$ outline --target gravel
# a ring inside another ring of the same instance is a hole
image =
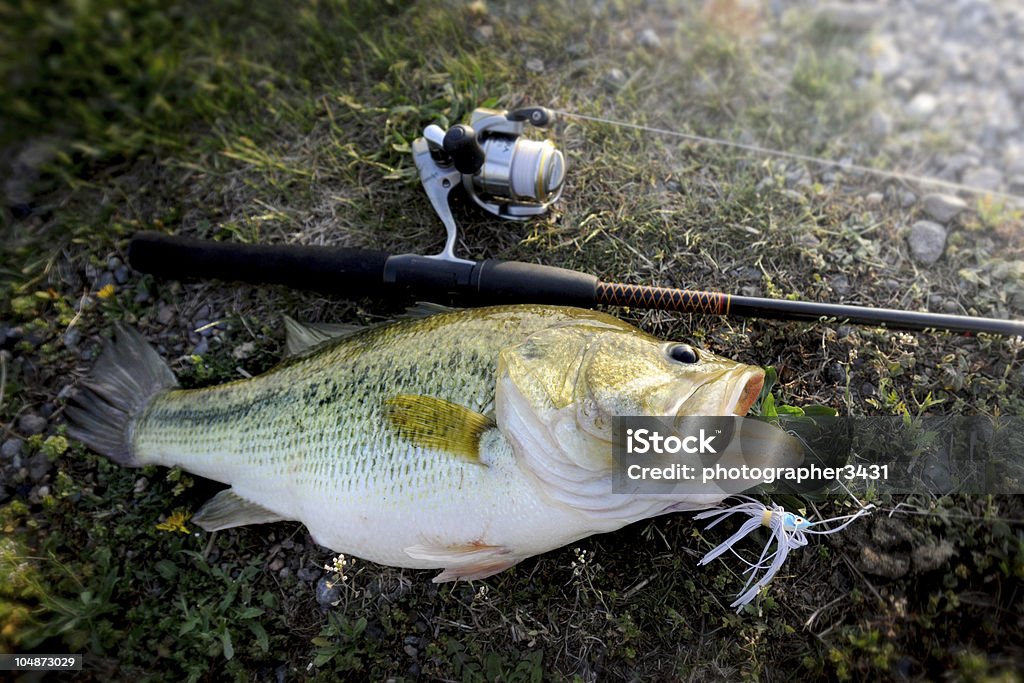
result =
[[[341,598],[341,583],[332,581],[329,576],[324,576],[317,582],[315,591],[317,603],[324,609],[329,609],[334,606]]]
[[[1024,52],[1019,47],[1024,34],[1024,3],[1012,0],[893,0],[886,3],[866,41],[861,62],[861,77],[880,80],[887,101],[879,111],[902,112],[909,120],[905,130],[894,133],[896,146],[916,147],[923,134],[939,134],[948,140],[949,155],[936,155],[927,166],[914,171],[994,191],[1005,191],[1009,180],[1019,173],[1013,166],[1023,156],[1024,142]],[[872,123],[871,132],[881,132],[876,124]]]
[[[316,580],[321,577],[322,571],[316,568],[310,567],[303,567],[297,570],[296,576],[299,580],[307,582],[317,581]]]
[[[923,202],[923,206],[925,213],[939,223],[948,223],[960,213],[968,208],[965,201],[955,196],[944,194],[929,194],[924,197]]]
[[[20,432],[26,436],[30,436],[42,433],[46,428],[47,424],[47,420],[41,416],[33,413],[27,413],[18,418],[18,428]]]
[[[988,166],[976,168],[965,171],[962,177],[962,182],[967,185],[989,190],[998,190],[1002,184],[1003,178],[1003,174],[998,170]]]
[[[23,441],[17,438],[11,438],[4,441],[2,445],[0,445],[0,455],[5,460],[12,460],[23,453]]]
[[[937,262],[944,252],[947,234],[945,228],[940,224],[930,221],[923,220],[914,223],[907,238],[912,257],[915,261],[927,265]]]
[[[28,474],[30,479],[35,483],[40,482],[46,475],[49,472],[51,464],[46,454],[42,453],[38,453],[29,458],[27,464]]]

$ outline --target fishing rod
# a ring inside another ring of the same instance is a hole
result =
[[[592,307],[605,305],[705,314],[810,321],[832,318],[852,323],[916,330],[932,329],[959,332],[1024,336],[1024,322],[990,318],[744,296],[714,292],[603,281],[593,275],[554,266],[503,260],[470,261],[454,255],[458,230],[449,205],[450,194],[460,186],[479,207],[496,216],[516,221],[542,215],[561,196],[566,172],[565,158],[550,140],[535,141],[523,135],[527,125],[543,129],[553,124],[555,113],[539,106],[505,112],[480,108],[472,113],[469,125],[457,124],[446,131],[436,125],[428,126],[412,146],[413,157],[429,199],[448,232],[443,250],[437,255],[398,254],[358,248],[281,245],[251,245],[200,240],[151,232],[136,233],[129,246],[128,260],[136,270],[171,279],[204,278],[285,285],[348,298],[370,295],[405,295],[420,299],[457,297],[471,304],[537,303]]]

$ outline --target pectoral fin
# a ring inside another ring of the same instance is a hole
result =
[[[494,421],[488,417],[464,407],[442,399],[422,395],[400,394],[386,402],[386,414],[389,421],[403,437],[420,447],[442,450],[480,463],[479,441],[484,432],[496,426]]]
[[[207,531],[216,531],[244,525],[275,522],[284,520],[285,518],[263,507],[242,498],[235,493],[230,488],[219,493],[202,506],[198,512],[190,520]]]
[[[480,543],[470,543],[460,545],[440,546],[418,545],[405,548],[405,552],[413,559],[434,561],[447,567],[433,579],[434,583],[462,580],[473,580],[485,578],[500,572],[518,563],[522,559],[512,556],[510,549],[504,546],[487,545]]]

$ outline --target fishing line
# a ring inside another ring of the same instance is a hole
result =
[[[582,114],[561,110],[553,110],[557,115],[568,118],[573,118],[677,138],[697,143],[729,147],[767,156],[772,156],[810,163],[825,167],[857,172],[890,179],[940,187],[981,196],[986,195],[1018,203],[1024,203],[1024,197],[1017,195],[927,176],[923,176],[904,172],[879,169],[853,163],[835,161],[804,154],[779,150],[759,145],[683,132],[674,130]]]

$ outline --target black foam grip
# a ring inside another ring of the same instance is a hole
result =
[[[381,251],[350,248],[294,245],[254,245],[200,240],[151,232],[142,232],[135,235],[130,242],[128,254],[130,265],[136,270],[171,279],[204,278],[255,283],[272,283],[337,295],[376,294],[382,287],[385,264],[389,255]]]
[[[483,303],[505,303],[524,302],[585,307],[592,307],[596,304],[597,276],[556,267],[512,261],[485,260],[474,270],[474,290]]]

